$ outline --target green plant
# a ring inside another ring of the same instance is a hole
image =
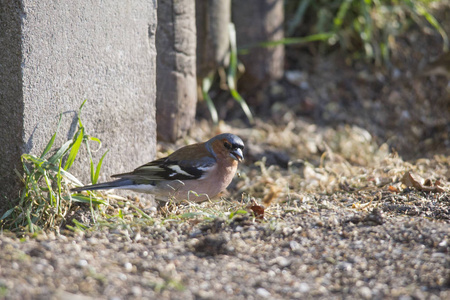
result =
[[[236,32],[234,24],[230,22],[229,26],[230,40],[230,64],[228,69],[227,78],[227,82],[230,92],[232,96],[240,105],[245,114],[250,122],[250,124],[254,122],[252,114],[246,102],[243,98],[238,92],[236,87],[237,79],[237,71],[238,61],[236,39]]]
[[[447,34],[433,15],[429,12],[432,4],[439,1],[427,0],[407,0],[403,1],[393,0],[340,0],[328,1],[322,0],[316,1],[304,0],[302,1],[286,1],[286,11],[296,11],[288,17],[286,33],[288,37],[282,40],[262,43],[253,46],[272,46],[280,44],[289,45],[306,43],[314,41],[321,41],[329,45],[339,44],[343,49],[351,51],[357,55],[362,55],[368,59],[374,60],[376,64],[389,63],[392,40],[404,32],[414,23],[424,27],[428,24],[441,35],[443,42],[443,51],[449,51],[449,40]],[[298,32],[302,32],[307,36],[301,37],[291,37]],[[302,30],[305,26],[306,31]]]
[[[236,102],[238,102],[250,123],[254,122],[253,116],[245,100],[239,93],[236,88],[237,82],[237,72],[238,62],[236,40],[236,32],[234,24],[230,22],[229,26],[230,44],[229,59],[229,63],[226,76],[226,84],[229,90],[231,95]],[[217,124],[219,120],[216,108],[211,98],[208,93],[214,81],[215,77],[215,73],[211,72],[208,77],[203,78],[201,87],[203,99],[205,100],[211,115],[212,120],[214,124]]]
[[[51,138],[41,155],[23,154],[21,158],[23,169],[23,174],[16,171],[24,184],[17,205],[6,211],[0,219],[2,228],[18,231],[25,231],[32,232],[49,229],[54,229],[59,227],[70,210],[73,202],[89,203],[92,211],[94,206],[107,203],[93,192],[87,196],[80,194],[70,195],[70,186],[83,184],[68,171],[73,164],[82,144],[85,144],[90,159],[91,179],[93,183],[97,181],[103,160],[107,152],[102,156],[97,166],[93,163],[89,141],[93,141],[101,145],[100,139],[87,135],[81,120],[81,110],[86,102],[85,100],[79,108],[78,117],[78,129],[72,138],[61,146],[53,155],[48,156],[52,149],[60,126],[62,115],[60,115],[56,131]]]

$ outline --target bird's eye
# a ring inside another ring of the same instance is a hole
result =
[[[228,149],[231,149],[232,147],[233,146],[229,143],[228,142],[224,142],[224,147]]]

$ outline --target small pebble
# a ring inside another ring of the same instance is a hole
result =
[[[345,271],[351,271],[352,267],[352,264],[347,262],[340,262],[337,264],[337,268],[340,270]]]
[[[291,241],[290,240],[289,245],[292,251],[295,251],[300,249],[301,245],[296,241]]]
[[[132,265],[132,264],[128,262],[124,264],[125,270],[128,272],[132,271],[133,266]]]
[[[131,289],[132,294],[137,297],[138,297],[142,295],[142,291],[140,287],[138,286],[133,286]]]
[[[288,259],[284,257],[280,256],[276,258],[276,263],[282,268],[289,266],[291,263],[292,262]]]
[[[119,273],[118,276],[119,279],[123,281],[126,281],[127,280],[127,276],[125,274],[121,273]]]
[[[81,259],[80,261],[79,259],[78,265],[81,267],[86,267],[88,264],[87,260]]]
[[[300,283],[298,289],[300,292],[305,293],[309,291],[310,289],[309,285],[306,283]]]
[[[263,288],[258,288],[256,291],[257,295],[263,298],[269,298],[271,296],[270,292]]]
[[[373,298],[372,297],[372,292],[369,287],[364,286],[360,288],[359,289],[359,294],[360,294],[362,298],[367,299]]]

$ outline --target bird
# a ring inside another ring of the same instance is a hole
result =
[[[238,163],[244,160],[244,144],[241,138],[231,133],[222,133],[205,142],[189,145],[181,148],[166,157],[155,160],[143,165],[128,173],[117,174],[110,176],[118,179],[113,181],[73,188],[70,192],[78,192],[92,190],[119,189],[131,190],[136,192],[153,194],[157,200],[165,202],[169,201],[180,202],[184,200],[195,202],[201,202],[211,199],[225,189],[231,182],[237,171]]]

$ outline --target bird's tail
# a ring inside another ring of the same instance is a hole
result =
[[[124,178],[113,181],[97,184],[91,185],[87,185],[82,187],[78,187],[71,189],[71,192],[77,192],[89,190],[96,190],[115,189],[119,189],[124,187],[127,186],[133,185],[134,183],[132,180],[128,179],[122,179]]]

